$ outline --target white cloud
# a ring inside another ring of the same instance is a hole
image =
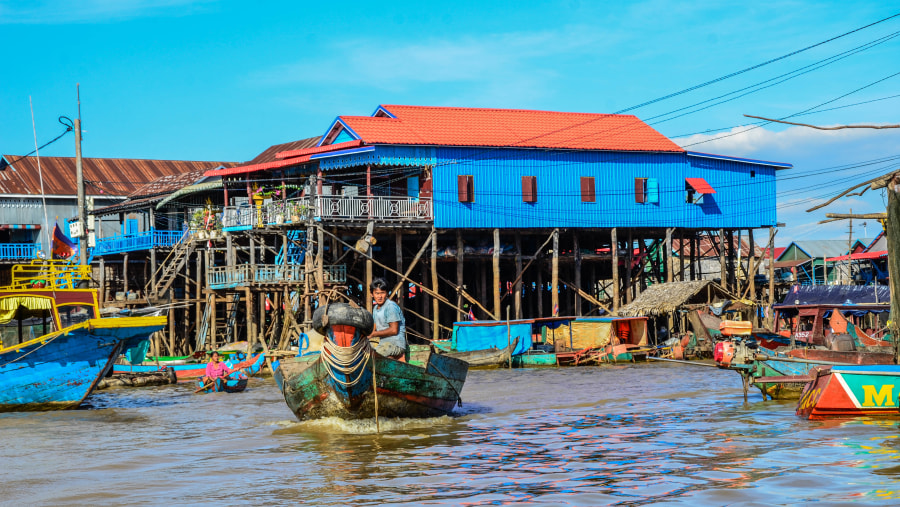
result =
[[[181,14],[199,5],[209,3],[216,0],[43,0],[25,8],[18,2],[0,2],[0,24],[46,24],[91,23],[115,21],[165,14]]]

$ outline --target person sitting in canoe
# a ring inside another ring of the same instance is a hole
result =
[[[371,283],[370,288],[374,302],[373,314],[375,326],[375,330],[369,335],[369,339],[380,338],[379,342],[375,349],[381,356],[396,358],[405,355],[407,347],[404,316],[398,304],[388,299],[388,283],[382,278],[377,278]]]
[[[206,365],[205,376],[201,378],[202,385],[212,382],[218,378],[226,376],[234,372],[224,362],[220,361],[219,354],[216,350],[212,353],[210,362]]]

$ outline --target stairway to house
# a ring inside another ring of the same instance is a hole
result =
[[[237,312],[240,305],[241,297],[241,293],[235,293],[225,304],[225,312],[216,312],[215,333],[216,340],[215,347],[219,347],[225,344],[230,343],[235,341],[235,327],[237,320]],[[210,294],[206,300],[202,320],[197,329],[196,342],[198,351],[207,349],[207,343],[211,341],[210,326],[212,307],[214,295]]]
[[[276,264],[280,265],[287,264],[302,264],[304,261],[306,246],[306,242],[305,231],[301,230],[293,229],[287,231],[287,250],[286,252],[283,244],[276,258]]]
[[[149,294],[152,298],[158,298],[168,292],[179,273],[184,267],[187,260],[193,251],[194,247],[191,234],[186,233],[179,242],[175,244],[169,254],[156,271],[156,285],[152,287],[152,281],[145,289],[145,293]]]

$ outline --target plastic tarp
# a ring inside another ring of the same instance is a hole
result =
[[[41,312],[52,309],[52,300],[44,297],[22,296],[10,296],[0,298],[0,324],[6,324],[12,320],[16,315],[20,307],[22,307],[32,312]],[[40,314],[36,313],[28,316],[36,316]]]
[[[782,306],[807,305],[833,305],[838,306],[849,305],[874,304],[878,303],[885,304],[890,302],[890,287],[882,286],[875,287],[871,286],[834,285],[803,286],[794,285],[789,291],[782,302],[773,306],[777,307]]]
[[[461,322],[455,323],[452,335],[452,349],[461,352],[483,350],[493,348],[502,349],[508,347],[508,341],[514,341],[518,336],[518,343],[512,354],[521,354],[531,348],[532,342],[531,336],[532,332],[532,324],[528,322],[521,322],[511,321],[509,336],[507,332],[506,322],[479,323],[475,322]]]
[[[605,322],[597,320],[576,320],[572,322],[572,329],[571,348],[578,350],[588,348],[592,349],[604,347],[610,344],[613,326],[611,322]]]

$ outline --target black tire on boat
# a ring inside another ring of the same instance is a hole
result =
[[[374,322],[372,314],[362,308],[355,308],[345,303],[333,303],[326,306],[317,308],[313,315],[312,324],[313,328],[319,333],[325,335],[325,326],[323,323],[323,316],[327,307],[327,323],[329,326],[338,325],[348,325],[357,328],[363,336],[368,336],[374,330]]]

